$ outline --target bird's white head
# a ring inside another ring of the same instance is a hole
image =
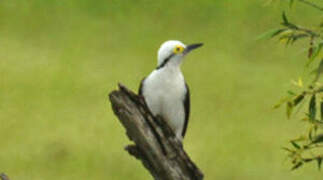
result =
[[[164,42],[161,46],[158,51],[158,64],[157,69],[159,69],[168,65],[177,66],[178,66],[181,64],[183,57],[187,54],[192,50],[202,46],[203,45],[202,43],[198,43],[189,45],[186,45],[180,41],[176,40],[171,40]]]

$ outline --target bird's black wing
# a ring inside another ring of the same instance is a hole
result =
[[[143,94],[142,95],[143,91],[143,83],[146,78],[145,76],[141,81],[138,92],[138,94],[142,96]]]
[[[184,104],[185,120],[183,129],[182,134],[183,138],[184,137],[187,129],[189,119],[190,111],[190,93],[188,85],[185,82],[186,92],[183,103]]]

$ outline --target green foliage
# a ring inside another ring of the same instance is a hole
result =
[[[318,80],[323,70],[323,58],[316,68],[309,66],[316,60],[322,58],[320,55],[323,45],[322,30],[322,22],[316,29],[306,28],[296,24],[290,20],[285,12],[282,12],[282,27],[271,33],[270,37],[276,37],[287,45],[291,45],[295,42],[304,39],[308,41],[307,50],[307,61],[305,67],[315,69],[313,71],[316,75],[312,82],[307,82],[307,87],[304,86],[301,80],[296,84],[298,93],[289,94],[286,98],[274,107],[279,107],[280,105],[285,103],[287,108],[286,109],[287,118],[290,118],[293,113],[293,109],[297,106],[302,103],[308,102],[308,108],[301,108],[306,116],[301,119],[306,122],[307,126],[304,134],[299,135],[297,139],[290,140],[291,148],[283,148],[287,151],[293,165],[292,170],[298,169],[306,163],[316,161],[320,169],[323,155],[323,147],[321,144],[323,140],[323,86]],[[317,5],[311,2],[300,0],[298,1],[321,11],[323,10]],[[317,114],[318,104],[320,111],[321,117],[317,119]],[[295,1],[293,0],[289,0],[289,6],[292,7]]]

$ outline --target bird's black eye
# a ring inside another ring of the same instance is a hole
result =
[[[180,51],[180,48],[178,47],[177,46],[176,51]]]

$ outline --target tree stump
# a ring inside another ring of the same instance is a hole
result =
[[[203,180],[203,175],[196,165],[192,162],[187,154],[184,150],[181,141],[177,139],[171,128],[168,125],[161,117],[154,117],[145,103],[143,97],[137,95],[119,83],[119,90],[116,90],[110,93],[109,96],[112,106],[113,111],[125,128],[128,138],[135,144],[126,146],[125,149],[131,155],[139,159],[154,178],[156,180]]]

